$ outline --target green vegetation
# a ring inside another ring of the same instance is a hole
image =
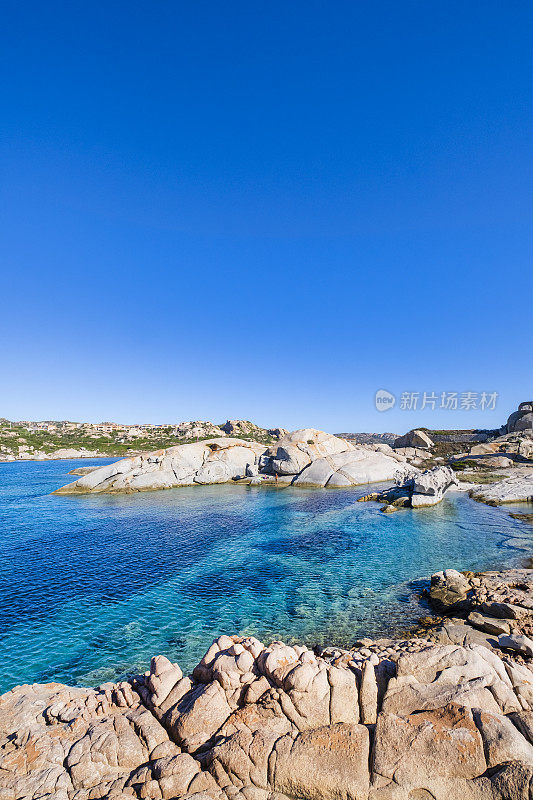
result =
[[[457,475],[458,480],[462,482],[480,484],[490,484],[504,479],[507,476],[494,474],[488,474],[461,473]]]
[[[443,435],[466,434],[472,434],[477,431],[473,429],[457,429],[441,430],[425,428],[420,428],[420,430],[423,430],[431,436],[431,434],[438,435]]]
[[[465,444],[461,443],[439,442],[441,443],[435,443],[431,450],[435,457],[439,456],[447,458],[453,455],[458,455],[465,452]]]
[[[450,463],[450,465],[454,471],[462,471],[469,468],[477,469],[479,467],[479,463],[474,460],[469,460],[465,458],[464,460],[456,461]]]
[[[107,433],[92,433],[86,429],[69,429],[64,426],[59,426],[59,431],[53,432],[44,430],[29,431],[23,426],[11,424],[6,420],[0,420],[0,460],[8,456],[19,457],[19,447],[25,448],[26,453],[38,452],[50,455],[60,449],[69,449],[95,451],[105,457],[123,457],[134,454],[162,449],[177,445],[197,442],[213,437],[209,436],[189,438],[178,438],[173,433],[173,427],[162,428],[152,432],[147,432],[146,436],[131,438],[126,437],[124,431],[114,431]],[[265,430],[250,423],[251,431],[241,434],[236,431],[229,436],[250,441],[258,441],[267,445],[276,441]]]

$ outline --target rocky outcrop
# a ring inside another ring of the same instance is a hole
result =
[[[17,687],[0,698],[0,797],[7,799],[91,800],[99,798],[194,798],[198,800],[304,800],[449,800],[456,797],[498,800],[527,799],[533,775],[533,670],[477,644],[465,646],[433,644],[423,640],[363,640],[351,651],[325,649],[320,656],[305,647],[275,642],[266,647],[254,637],[222,636],[216,640],[189,678],[163,655],[152,659],[150,670],[129,682],[106,684],[97,689],[81,689],[52,684]]]
[[[477,444],[470,448],[470,455],[474,456],[487,455],[491,455],[495,453],[499,452],[500,446],[500,442],[496,441],[492,441],[494,442],[489,442]]]
[[[283,436],[278,443],[267,450],[265,455],[270,461],[269,466],[273,472],[283,475],[296,475],[312,462],[320,458],[356,449],[353,444],[330,434],[314,429],[308,428],[294,431]]]
[[[528,431],[533,430],[533,401],[520,403],[517,411],[512,413],[509,417],[506,424],[505,429],[507,433],[511,433],[521,431]]]
[[[533,569],[512,569],[501,572],[490,572],[475,574],[470,572],[460,573],[454,570],[445,570],[432,576],[429,593],[430,601],[439,614],[449,617],[432,630],[426,632],[427,638],[440,643],[465,645],[478,644],[501,655],[501,651],[512,653],[515,660],[529,661],[533,653]]]
[[[68,474],[79,476],[84,476],[89,474],[100,468],[97,464],[96,466],[92,465],[94,466],[80,467],[76,468],[72,470],[70,470]]]
[[[393,446],[396,449],[409,447],[423,449],[429,449],[433,447],[434,443],[425,431],[420,429],[415,429],[396,439]]]
[[[508,503],[525,502],[533,502],[533,467],[515,467],[513,474],[497,482],[480,486],[471,490],[471,496],[478,501],[496,505]]]
[[[178,439],[201,439],[217,437],[224,437],[225,433],[220,427],[208,421],[185,421],[178,424],[175,430],[175,434]]]
[[[445,493],[450,487],[458,484],[458,481],[452,468],[447,466],[438,466],[426,471],[418,474],[412,480],[412,484],[411,504],[413,508],[438,504],[443,498]]]
[[[293,483],[298,486],[321,487],[341,487],[376,481],[392,480],[398,471],[405,473],[405,459],[386,445],[355,445],[316,429],[304,429],[283,436],[278,443],[267,448],[260,442],[223,437],[173,447],[125,459],[97,469],[68,485],[57,490],[57,494],[97,492],[131,492],[199,484],[225,483],[234,480],[243,480],[252,484],[273,483],[281,487]]]
[[[268,428],[267,433],[275,439],[279,440],[280,439],[284,436],[288,434],[289,432],[288,430],[283,428],[278,427],[276,428],[269,429]]]
[[[21,460],[25,461],[64,460],[87,458],[105,458],[108,454],[93,450],[88,450],[84,448],[77,449],[75,448],[60,448],[54,451],[48,452],[37,450],[25,446],[20,448],[16,456],[11,454],[0,453],[0,461],[14,461]]]
[[[256,464],[265,447],[259,443],[230,438],[216,438],[196,443],[180,445],[148,454],[125,459],[100,468],[70,484],[57,490],[57,494],[85,493],[90,492],[130,492],[174,487],[194,484],[221,483],[246,475],[246,466]]]
[[[405,459],[397,455],[387,444],[371,445],[356,445],[340,438],[314,429],[301,429],[283,437],[278,444],[270,448],[265,455],[265,462],[270,470],[281,475],[295,475],[293,485],[305,487],[341,487],[379,481],[391,480],[398,470],[403,471]]]
[[[324,486],[333,487],[342,487],[380,481],[390,480],[394,474],[405,469],[399,466],[396,460],[382,454],[360,449],[323,457],[315,460],[305,468],[294,480],[293,484],[297,486],[316,487]]]
[[[434,574],[431,578],[430,595],[432,603],[439,611],[459,611],[469,609],[469,604],[467,598],[472,589],[471,584],[463,574],[453,569],[448,569]]]
[[[394,452],[412,463],[421,463],[432,458],[431,453],[423,449],[411,447],[402,447],[400,448],[395,448]]]
[[[524,430],[516,432],[504,434],[490,442],[479,444],[470,449],[469,456],[503,457],[512,458],[514,461],[523,463],[533,458],[533,431],[529,430]],[[481,465],[485,464],[484,460]]]
[[[404,465],[404,469],[397,471],[395,478],[397,485],[380,493],[365,496],[362,500],[375,500],[386,504],[381,510],[389,514],[401,507],[418,508],[435,505],[442,501],[446,491],[453,486],[458,485],[458,481],[453,470],[447,466],[438,466],[422,472],[412,465]]]

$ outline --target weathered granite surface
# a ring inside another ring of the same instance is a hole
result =
[[[100,492],[130,492],[169,488],[186,485],[223,483],[236,480],[258,483],[276,481],[281,486],[293,483],[299,486],[335,487],[361,484],[366,482],[391,480],[398,471],[406,471],[406,459],[384,444],[374,445],[358,445],[314,429],[303,429],[282,436],[276,444],[268,447],[259,442],[222,437],[181,445],[126,459],[102,467],[57,490],[56,494]]]
[[[476,500],[497,505],[506,503],[527,502],[533,502],[533,466],[514,467],[513,473],[504,479],[495,483],[482,485],[472,490],[471,495]]]
[[[0,797],[4,800],[32,799],[93,800],[100,798],[194,798],[198,800],[283,800],[287,798],[326,800],[527,800],[533,780],[533,644],[529,638],[533,617],[533,569],[474,575],[447,570],[433,577],[431,591],[435,602],[449,608],[465,598],[472,622],[463,626],[479,633],[482,640],[443,643],[425,638],[402,640],[360,640],[349,652],[328,647],[319,654],[303,647],[275,642],[266,647],[254,637],[222,636],[216,640],[189,678],[164,656],[153,657],[149,671],[131,680],[87,690],[51,684],[17,687],[0,698]],[[432,627],[427,636],[444,635]]]

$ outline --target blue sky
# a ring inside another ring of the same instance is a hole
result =
[[[532,5],[524,2],[289,2],[108,2],[2,2],[1,57],[3,67],[1,161],[0,416],[155,422],[246,417],[266,426],[405,431],[416,424],[432,427],[499,426],[522,399],[531,399],[532,169]],[[400,392],[499,392],[494,411],[374,410],[374,392],[379,389]]]

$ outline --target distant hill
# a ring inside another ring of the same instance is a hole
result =
[[[55,457],[55,453],[66,451],[88,453],[93,457],[99,456],[120,457],[167,448],[179,444],[192,443],[207,438],[230,437],[257,441],[267,445],[272,444],[287,432],[282,428],[265,429],[247,420],[229,420],[219,425],[206,421],[188,421],[177,424],[159,425],[125,425],[111,422],[93,423],[82,423],[66,421],[22,421],[12,422],[6,419],[0,419],[0,461],[19,459],[28,460]]]
[[[341,438],[353,441],[356,443],[365,444],[372,444],[383,443],[391,445],[400,434],[390,432],[378,433],[358,432],[353,433],[336,433],[335,435]]]

